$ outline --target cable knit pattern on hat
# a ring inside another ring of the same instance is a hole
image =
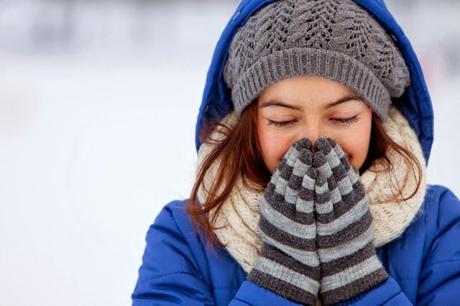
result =
[[[415,155],[422,167],[421,185],[415,196],[407,201],[398,204],[390,200],[396,192],[394,185],[402,187],[403,196],[406,197],[414,191],[416,181],[413,173],[402,157],[393,151],[389,151],[387,156],[394,165],[392,171],[383,173],[372,173],[371,169],[381,170],[383,166],[378,160],[373,163],[368,170],[360,176],[362,182],[370,199],[370,211],[373,217],[374,237],[373,243],[377,248],[395,239],[402,234],[420,209],[424,199],[426,188],[426,170],[422,150],[416,135],[405,118],[397,108],[392,105],[389,111],[389,116],[383,125],[385,130],[394,141],[408,149]],[[257,192],[250,186],[244,186],[240,177],[218,215],[214,225],[222,228],[215,231],[218,238],[225,246],[227,250],[246,272],[250,271],[259,253],[262,243],[261,239],[257,231],[259,219],[259,200],[263,193]],[[216,175],[217,163],[214,163],[204,178],[205,190],[209,189]],[[198,164],[199,166],[213,147],[209,144],[203,143],[198,153]],[[220,122],[233,126],[238,119],[233,111]],[[201,203],[206,199],[206,193],[201,187],[198,192],[198,198]],[[219,131],[215,130],[212,135],[214,139],[219,137]]]
[[[255,12],[236,33],[232,40],[223,74],[225,82],[230,89],[233,103],[238,117],[247,106],[269,85],[286,78],[298,76],[320,76],[334,80],[352,89],[365,100],[382,119],[386,119],[391,97],[400,97],[410,82],[409,72],[399,51],[392,39],[375,19],[365,10],[350,0],[285,0],[273,2]]]

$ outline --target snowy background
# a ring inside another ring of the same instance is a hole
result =
[[[188,197],[193,181],[195,166],[194,127],[207,70],[217,40],[238,1],[168,1],[0,0],[0,306],[56,306],[129,305],[144,247],[146,231],[163,205],[172,200]],[[386,1],[412,42],[425,70],[435,109],[435,138],[429,168],[429,182],[446,185],[460,195],[460,170],[456,159],[460,144],[458,117],[460,110],[460,29],[458,22],[460,1]]]

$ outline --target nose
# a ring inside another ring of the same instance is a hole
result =
[[[300,136],[299,134],[299,139],[304,138],[308,138],[310,141],[312,145],[312,149],[314,152],[314,146],[318,138],[323,137],[325,136],[323,135],[322,134],[320,128],[317,126],[308,126],[310,127],[306,127],[302,132]]]

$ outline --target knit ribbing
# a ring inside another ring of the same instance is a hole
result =
[[[246,70],[234,87],[232,91],[232,101],[234,101],[236,112],[239,117],[247,101],[253,101],[260,93],[265,88],[269,85],[287,78],[307,75],[327,78],[340,83],[350,88],[359,94],[365,101],[369,101],[372,107],[377,114],[384,119],[386,119],[389,105],[390,97],[387,90],[383,84],[367,66],[355,60],[351,57],[345,54],[327,50],[322,50],[307,48],[292,48],[290,49],[278,51],[263,58]],[[286,66],[284,63],[292,61],[298,63],[298,65]],[[265,78],[260,77],[263,73],[268,73],[271,77]],[[277,67],[285,67],[285,69],[274,69]]]

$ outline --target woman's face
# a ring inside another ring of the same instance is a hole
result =
[[[353,90],[337,82],[322,77],[295,77],[280,81],[266,88],[258,97],[258,113],[257,117],[258,135],[261,144],[262,154],[265,164],[271,173],[275,171],[279,163],[292,144],[305,136],[314,144],[319,137],[329,137],[335,140],[342,148],[355,169],[359,171],[367,156],[371,133],[372,111],[366,102],[357,96]]]

